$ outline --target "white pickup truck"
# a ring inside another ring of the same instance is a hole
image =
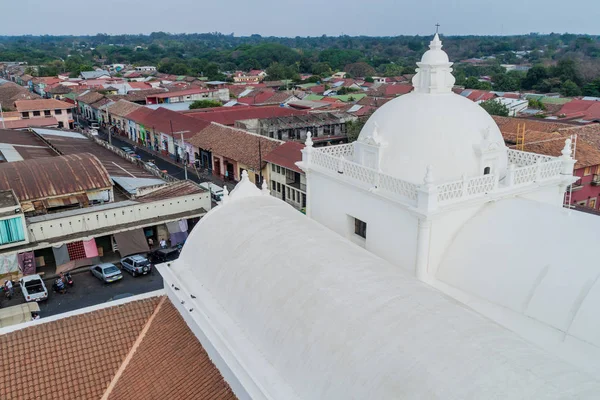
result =
[[[34,301],[39,302],[48,299],[48,292],[42,279],[39,274],[35,274],[22,277],[19,281],[20,287],[24,297],[27,302]]]

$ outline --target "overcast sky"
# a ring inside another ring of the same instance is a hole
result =
[[[33,0],[0,0],[0,35],[45,34],[132,34],[159,31],[175,33],[219,32],[243,37],[255,33],[265,36],[319,36],[324,34],[334,36],[341,34],[379,36],[431,34],[437,21],[441,24],[440,32],[447,35],[468,34],[486,35],[559,32],[600,34],[600,0],[594,0],[523,0],[516,2],[500,0],[294,0]]]

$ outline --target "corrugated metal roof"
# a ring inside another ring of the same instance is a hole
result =
[[[20,201],[29,201],[73,194],[89,191],[105,189],[113,186],[107,171],[97,157],[89,153],[82,153],[65,156],[43,158],[0,164],[0,190],[13,189]]]
[[[122,188],[130,194],[136,194],[138,188],[149,186],[164,184],[167,183],[163,180],[158,178],[137,178],[118,176],[111,176],[111,179]]]
[[[193,182],[188,180],[189,181],[182,181],[171,183],[159,189],[142,196],[137,197],[136,200],[143,203],[167,199],[170,198],[206,192],[206,190],[201,188],[200,186]]]

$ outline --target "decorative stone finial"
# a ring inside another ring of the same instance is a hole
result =
[[[229,191],[226,185],[224,185],[223,191],[222,204],[226,204],[229,200]]]
[[[307,133],[307,137],[305,142],[305,146],[308,147],[313,147],[312,135],[310,131],[308,132]]]
[[[572,142],[570,138],[567,138],[565,141],[565,145],[561,152],[563,158],[571,158],[572,149],[571,146]]]
[[[249,179],[248,172],[245,170],[243,170],[242,175],[242,179],[240,180],[244,181],[247,181]]]
[[[433,168],[432,165],[427,165],[426,170],[426,174],[424,178],[424,182],[426,185],[430,185],[434,183],[433,172],[432,173]]]
[[[430,42],[429,47],[432,50],[441,50],[443,46],[442,42],[441,41],[437,32],[436,33],[432,41]]]
[[[269,195],[270,193],[270,189],[269,191],[267,181],[268,180],[264,179],[261,186],[262,192],[265,195]]]

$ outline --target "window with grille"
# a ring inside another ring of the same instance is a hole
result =
[[[355,226],[355,234],[361,237],[366,239],[367,229],[367,223],[356,218],[354,218]]]

